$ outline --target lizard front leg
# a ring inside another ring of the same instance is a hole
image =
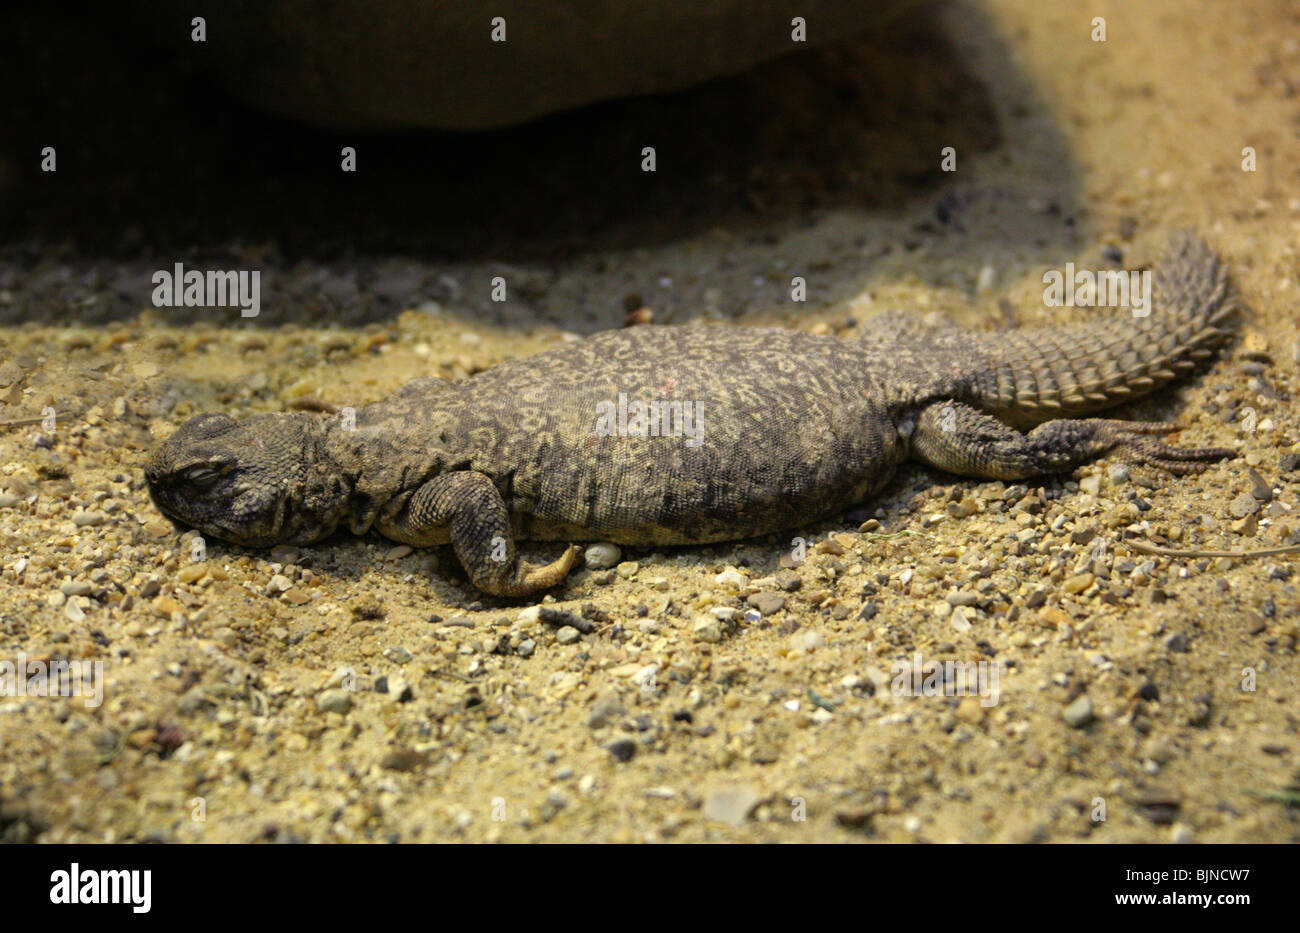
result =
[[[458,471],[443,474],[423,484],[394,522],[403,532],[417,538],[428,536],[433,529],[446,527],[454,550],[474,585],[490,594],[500,596],[523,596],[547,589],[560,583],[574,566],[582,550],[571,545],[559,559],[540,567],[531,567],[518,558],[505,503],[489,477],[475,471]]]
[[[982,412],[959,402],[938,402],[925,407],[918,417],[911,449],[926,464],[957,474],[991,479],[1016,480],[1041,474],[1066,471],[1105,453],[1112,453],[1126,461],[1148,465],[1179,475],[1200,472],[1208,467],[1209,462],[1231,457],[1235,451],[1225,448],[1175,448],[1162,445],[1147,436],[1177,430],[1175,425],[1156,422],[1132,422],[1102,419],[1062,419],[1045,422],[1025,435]]]

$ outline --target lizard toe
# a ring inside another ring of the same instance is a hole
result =
[[[1229,448],[1215,447],[1193,448],[1171,447],[1139,437],[1129,437],[1121,441],[1115,452],[1121,460],[1155,468],[1174,475],[1187,475],[1203,472],[1216,462],[1235,456],[1236,452]]]

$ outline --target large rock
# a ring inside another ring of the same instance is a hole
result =
[[[276,112],[332,127],[481,129],[513,124],[602,99],[676,90],[707,79],[738,72],[764,60],[847,36],[888,19],[914,0],[453,0],[372,0],[350,3],[315,0],[236,0],[181,8],[172,0],[131,0],[148,28],[201,65],[211,67],[246,101]],[[190,18],[206,16],[206,44],[190,41]],[[492,42],[493,18],[505,19],[506,42]],[[806,42],[792,40],[792,18],[806,21]]]

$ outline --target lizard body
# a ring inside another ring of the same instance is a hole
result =
[[[215,413],[192,418],[154,452],[146,469],[151,495],[164,514],[219,538],[251,546],[320,541],[342,526],[359,535],[371,530],[418,547],[451,543],[475,585],[497,595],[525,595],[560,583],[581,553],[575,545],[548,566],[529,567],[515,555],[515,540],[604,540],[633,545],[693,544],[754,536],[805,525],[844,510],[877,492],[907,457],[962,475],[1012,480],[1066,470],[1106,452],[1178,473],[1198,471],[1230,450],[1168,448],[1149,439],[1171,425],[1077,418],[1149,392],[1191,370],[1224,340],[1233,306],[1225,273],[1213,252],[1199,239],[1177,236],[1155,275],[1155,306],[1150,318],[1117,317],[1073,327],[979,334],[887,313],[872,320],[851,340],[772,328],[642,327],[606,332],[459,380],[417,379],[386,400],[329,418],[297,412],[237,419]],[[635,404],[657,405],[658,422],[637,422]]]

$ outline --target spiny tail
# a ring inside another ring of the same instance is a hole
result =
[[[1038,328],[993,335],[978,335],[979,348],[992,365],[971,382],[970,401],[1007,423],[1024,428],[1052,419],[1094,412],[1140,397],[1195,369],[1200,362],[1212,356],[1231,333],[1235,305],[1225,268],[1208,244],[1191,233],[1182,232],[1171,238],[1153,276],[1154,290],[1150,316],[1138,319],[1127,313],[1104,322],[1054,328]]]

